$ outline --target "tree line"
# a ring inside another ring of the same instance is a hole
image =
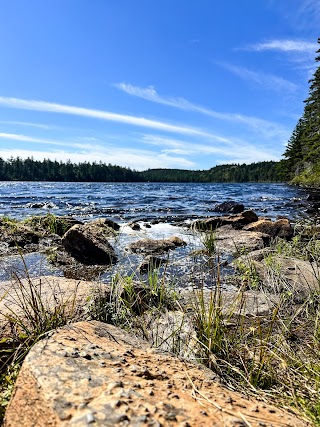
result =
[[[142,172],[138,172],[129,168],[108,164],[92,162],[72,163],[71,161],[63,162],[54,161],[47,159],[40,161],[32,158],[22,159],[19,157],[6,160],[0,158],[0,181],[50,181],[73,182],[272,182],[281,181],[281,175],[278,170],[278,163],[272,161],[255,163],[248,165],[244,164],[220,165],[207,170],[200,171],[173,169],[149,169]]]
[[[320,185],[320,67],[318,67],[309,82],[309,93],[307,98],[304,102],[305,104],[303,113],[301,117],[298,121],[288,142],[286,150],[284,154],[284,159],[280,161],[279,167],[279,171],[284,180],[297,184],[313,185],[319,187]],[[315,59],[316,63],[320,63],[320,50],[318,48]],[[320,44],[320,37],[317,42]]]
[[[0,181],[50,181],[73,182],[136,182],[141,180],[140,175],[136,172],[128,168],[108,164],[92,162],[72,163],[71,161],[63,162],[54,161],[47,159],[40,161],[31,158],[23,159],[18,157],[5,160],[0,157]]]
[[[226,182],[280,182],[282,179],[280,171],[278,169],[278,162],[269,161],[248,164],[238,164],[218,165],[208,170],[196,171],[173,169],[150,169],[141,173],[145,180],[156,182]]]

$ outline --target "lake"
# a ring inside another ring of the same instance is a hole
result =
[[[108,217],[122,223],[138,219],[145,220],[158,219],[165,221],[172,219],[200,217],[214,215],[214,206],[223,201],[232,200],[243,203],[246,209],[252,209],[259,215],[264,215],[275,219],[278,215],[287,216],[293,219],[303,215],[305,209],[304,202],[306,195],[306,190],[284,184],[272,183],[138,183],[101,183],[27,182],[0,182],[0,215],[6,215],[20,219],[33,215],[41,215],[50,212],[59,215],[72,215],[83,220],[101,217]]]

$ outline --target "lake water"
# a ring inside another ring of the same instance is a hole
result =
[[[0,182],[0,215],[6,215],[21,219],[27,216],[44,214],[50,212],[60,215],[70,214],[80,219],[91,219],[99,217],[109,217],[121,223],[139,219],[144,220],[159,219],[163,220],[214,215],[215,204],[230,200],[243,203],[246,209],[253,209],[259,215],[269,216],[275,218],[279,215],[295,218],[303,214],[304,210],[303,202],[306,197],[305,190],[283,184],[235,183],[227,184],[221,183],[96,183],[27,182]]]
[[[203,266],[208,261],[204,258],[192,259],[192,252],[203,248],[202,238],[200,234],[181,226],[180,222],[195,218],[217,215],[214,211],[216,204],[230,200],[242,203],[246,209],[253,209],[258,215],[271,217],[284,216],[294,219],[303,216],[306,208],[306,194],[305,190],[283,184],[257,184],[253,183],[239,184],[221,184],[207,183],[203,184],[163,183],[65,183],[43,182],[0,182],[0,214],[21,219],[34,215],[42,215],[49,212],[59,215],[71,215],[82,220],[88,220],[100,217],[108,217],[121,224],[121,231],[113,245],[120,260],[112,269],[107,269],[98,279],[104,282],[110,282],[112,276],[120,271],[127,276],[133,274],[145,256],[130,253],[127,249],[127,245],[137,240],[149,237],[158,239],[177,236],[187,242],[187,246],[179,248],[170,253],[170,262],[165,271],[167,281],[176,283],[175,286],[189,287],[197,283],[212,287],[212,275],[203,276]],[[24,260],[30,276],[49,275],[64,275],[61,271],[50,264],[44,254],[36,252],[24,255]],[[0,258],[0,281],[11,279],[13,271],[24,277],[24,265],[18,256],[8,256]],[[226,264],[225,275],[230,273],[230,255],[221,255],[221,261]],[[126,223],[140,220],[141,230],[133,231]],[[160,222],[149,228],[144,224],[155,219]]]

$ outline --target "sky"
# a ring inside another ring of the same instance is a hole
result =
[[[143,170],[151,168],[208,169],[219,164],[280,160],[290,135],[303,111],[303,102],[308,96],[308,81],[316,70],[315,53],[319,47],[320,0],[27,0],[0,0],[0,158],[15,157],[80,162],[101,162]]]

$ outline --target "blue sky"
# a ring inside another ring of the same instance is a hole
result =
[[[286,143],[303,109],[303,101],[308,95],[308,81],[315,69],[315,56],[320,18],[320,0],[38,0],[3,0],[0,4],[1,23],[0,28],[0,157],[47,158],[73,162],[100,161],[141,170],[152,168],[208,169],[218,164],[278,160],[284,152]]]

